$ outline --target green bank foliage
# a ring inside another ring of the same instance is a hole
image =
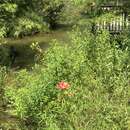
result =
[[[81,19],[81,13],[86,14],[93,15],[96,13],[96,7],[97,7],[104,2],[109,2],[106,0],[27,0],[29,1],[23,0],[24,1],[18,0],[1,0],[0,3],[0,16],[1,14],[0,21],[0,37],[2,33],[5,37],[7,37],[11,36],[12,37],[22,37],[28,35],[32,35],[38,32],[48,32],[50,28],[51,29],[52,29],[56,28],[57,24],[61,23],[64,24],[75,24],[76,21]],[[94,14],[93,14],[91,10],[93,8],[95,9]]]
[[[0,16],[1,14],[0,21],[0,37],[2,33],[5,37],[7,37],[11,36],[12,37],[22,37],[28,35],[32,35],[38,32],[48,32],[50,28],[51,29],[52,29],[56,28],[57,24],[62,23],[66,24],[70,24],[74,23],[81,18],[80,16],[81,12],[87,12],[85,11],[91,12],[91,5],[98,6],[101,2],[102,4],[103,0],[27,0],[1,0],[0,3]]]
[[[15,37],[33,34],[37,32],[43,31],[47,32],[50,26],[50,28],[54,26],[55,26],[60,15],[60,12],[62,12],[63,4],[62,0],[30,0],[26,1],[26,0],[21,1],[17,0],[2,0],[0,3],[0,12],[1,16],[0,21],[0,28],[1,30],[4,34],[4,36],[15,36]]]
[[[54,41],[52,46],[47,50],[39,65],[36,65],[33,69],[31,73],[25,70],[18,72],[14,81],[13,84],[9,85],[6,94],[13,106],[18,117],[23,120],[25,125],[28,129],[41,130],[45,129],[46,130],[104,130],[126,130],[128,127],[128,119],[129,115],[128,106],[128,99],[129,95],[128,91],[129,85],[130,67],[129,54],[129,41],[124,41],[126,46],[122,50],[116,40],[112,39],[108,32],[100,32],[95,35],[87,31],[80,31],[78,28],[71,36],[70,45],[61,46],[57,41]],[[67,83],[70,85],[68,89],[58,89],[57,84],[62,81]]]

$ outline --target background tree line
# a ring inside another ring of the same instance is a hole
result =
[[[80,15],[78,15],[82,12],[86,12],[90,7],[90,6],[95,5],[97,6],[103,3],[103,2],[107,2],[107,0],[1,0],[0,3],[0,36],[11,36],[16,37],[33,34],[37,32],[46,32],[50,29],[54,29],[59,22],[62,23],[69,23],[73,21],[75,23],[79,17],[80,20]]]

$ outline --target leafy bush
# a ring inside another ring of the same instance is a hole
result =
[[[50,28],[54,29],[57,24],[59,19],[60,19],[61,15],[61,14],[63,11],[64,4],[63,0],[45,0],[43,3],[43,8],[42,13],[43,13],[45,18],[47,22],[48,24],[49,22]]]
[[[32,21],[31,19],[25,18],[19,18],[18,20],[18,24],[19,25],[15,26],[14,30],[14,34],[12,34],[16,37],[30,35],[34,33],[39,32],[42,30],[46,30],[47,32],[47,26],[44,22],[44,27],[43,24],[40,23],[36,21]]]
[[[11,98],[15,107],[16,112],[19,117],[24,120],[27,126],[34,124],[33,129],[42,130],[42,129],[51,130],[62,130],[66,129],[73,130],[123,130],[127,129],[127,122],[128,114],[127,107],[128,97],[129,75],[129,65],[128,56],[129,54],[128,49],[122,50],[116,46],[116,41],[111,41],[110,36],[107,32],[101,32],[95,35],[88,32],[86,30],[82,32],[78,30],[73,33],[72,38],[70,45],[66,45],[62,46],[55,41],[51,47],[47,50],[44,57],[42,61],[42,65],[36,65],[33,70],[33,73],[28,72],[24,70],[24,71],[19,72],[18,76],[19,81],[15,85],[16,89],[12,91],[8,90],[8,94]]]
[[[3,33],[7,35],[4,36],[13,36],[17,37],[23,35],[29,35],[35,33],[33,32],[38,32],[42,31],[44,32],[48,32],[49,27],[52,27],[56,25],[59,19],[60,15],[60,14],[62,11],[63,4],[62,0],[31,0],[27,1],[25,0],[21,1],[17,0],[16,1],[12,0],[10,1],[6,0],[8,1],[1,1],[0,6],[0,11],[1,15],[0,22],[0,26]]]

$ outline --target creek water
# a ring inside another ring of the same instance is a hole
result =
[[[66,42],[66,44],[69,38],[68,37],[68,32],[72,29],[68,28],[64,28],[66,29],[58,29],[54,31],[52,31],[48,33],[41,33],[31,36],[27,36],[23,38],[13,39],[15,38],[7,38],[5,39],[8,46],[13,46],[17,52],[17,53],[14,64],[13,65],[14,69],[15,67],[22,68],[27,68],[33,65],[34,63],[34,53],[31,48],[32,47],[30,47],[32,43],[37,42],[39,43],[40,47],[44,50],[45,50],[49,47],[49,43],[54,39],[55,39],[64,43]]]

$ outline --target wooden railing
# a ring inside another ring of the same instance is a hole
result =
[[[96,25],[96,30],[107,30],[111,32],[109,33],[119,33],[123,31],[130,26],[130,22],[129,21],[126,13],[123,9],[122,6],[101,6],[101,10],[106,12],[107,10],[107,12],[115,10],[121,13],[118,14],[120,14],[119,17],[115,18],[113,18],[110,20],[108,21],[110,22],[103,21],[97,24]]]
[[[123,19],[113,19],[112,21],[108,23],[105,21],[101,22],[103,23],[98,23],[96,26],[96,30],[109,30],[107,31],[118,33],[123,31],[127,28],[129,27],[129,21],[128,20],[124,21]]]

